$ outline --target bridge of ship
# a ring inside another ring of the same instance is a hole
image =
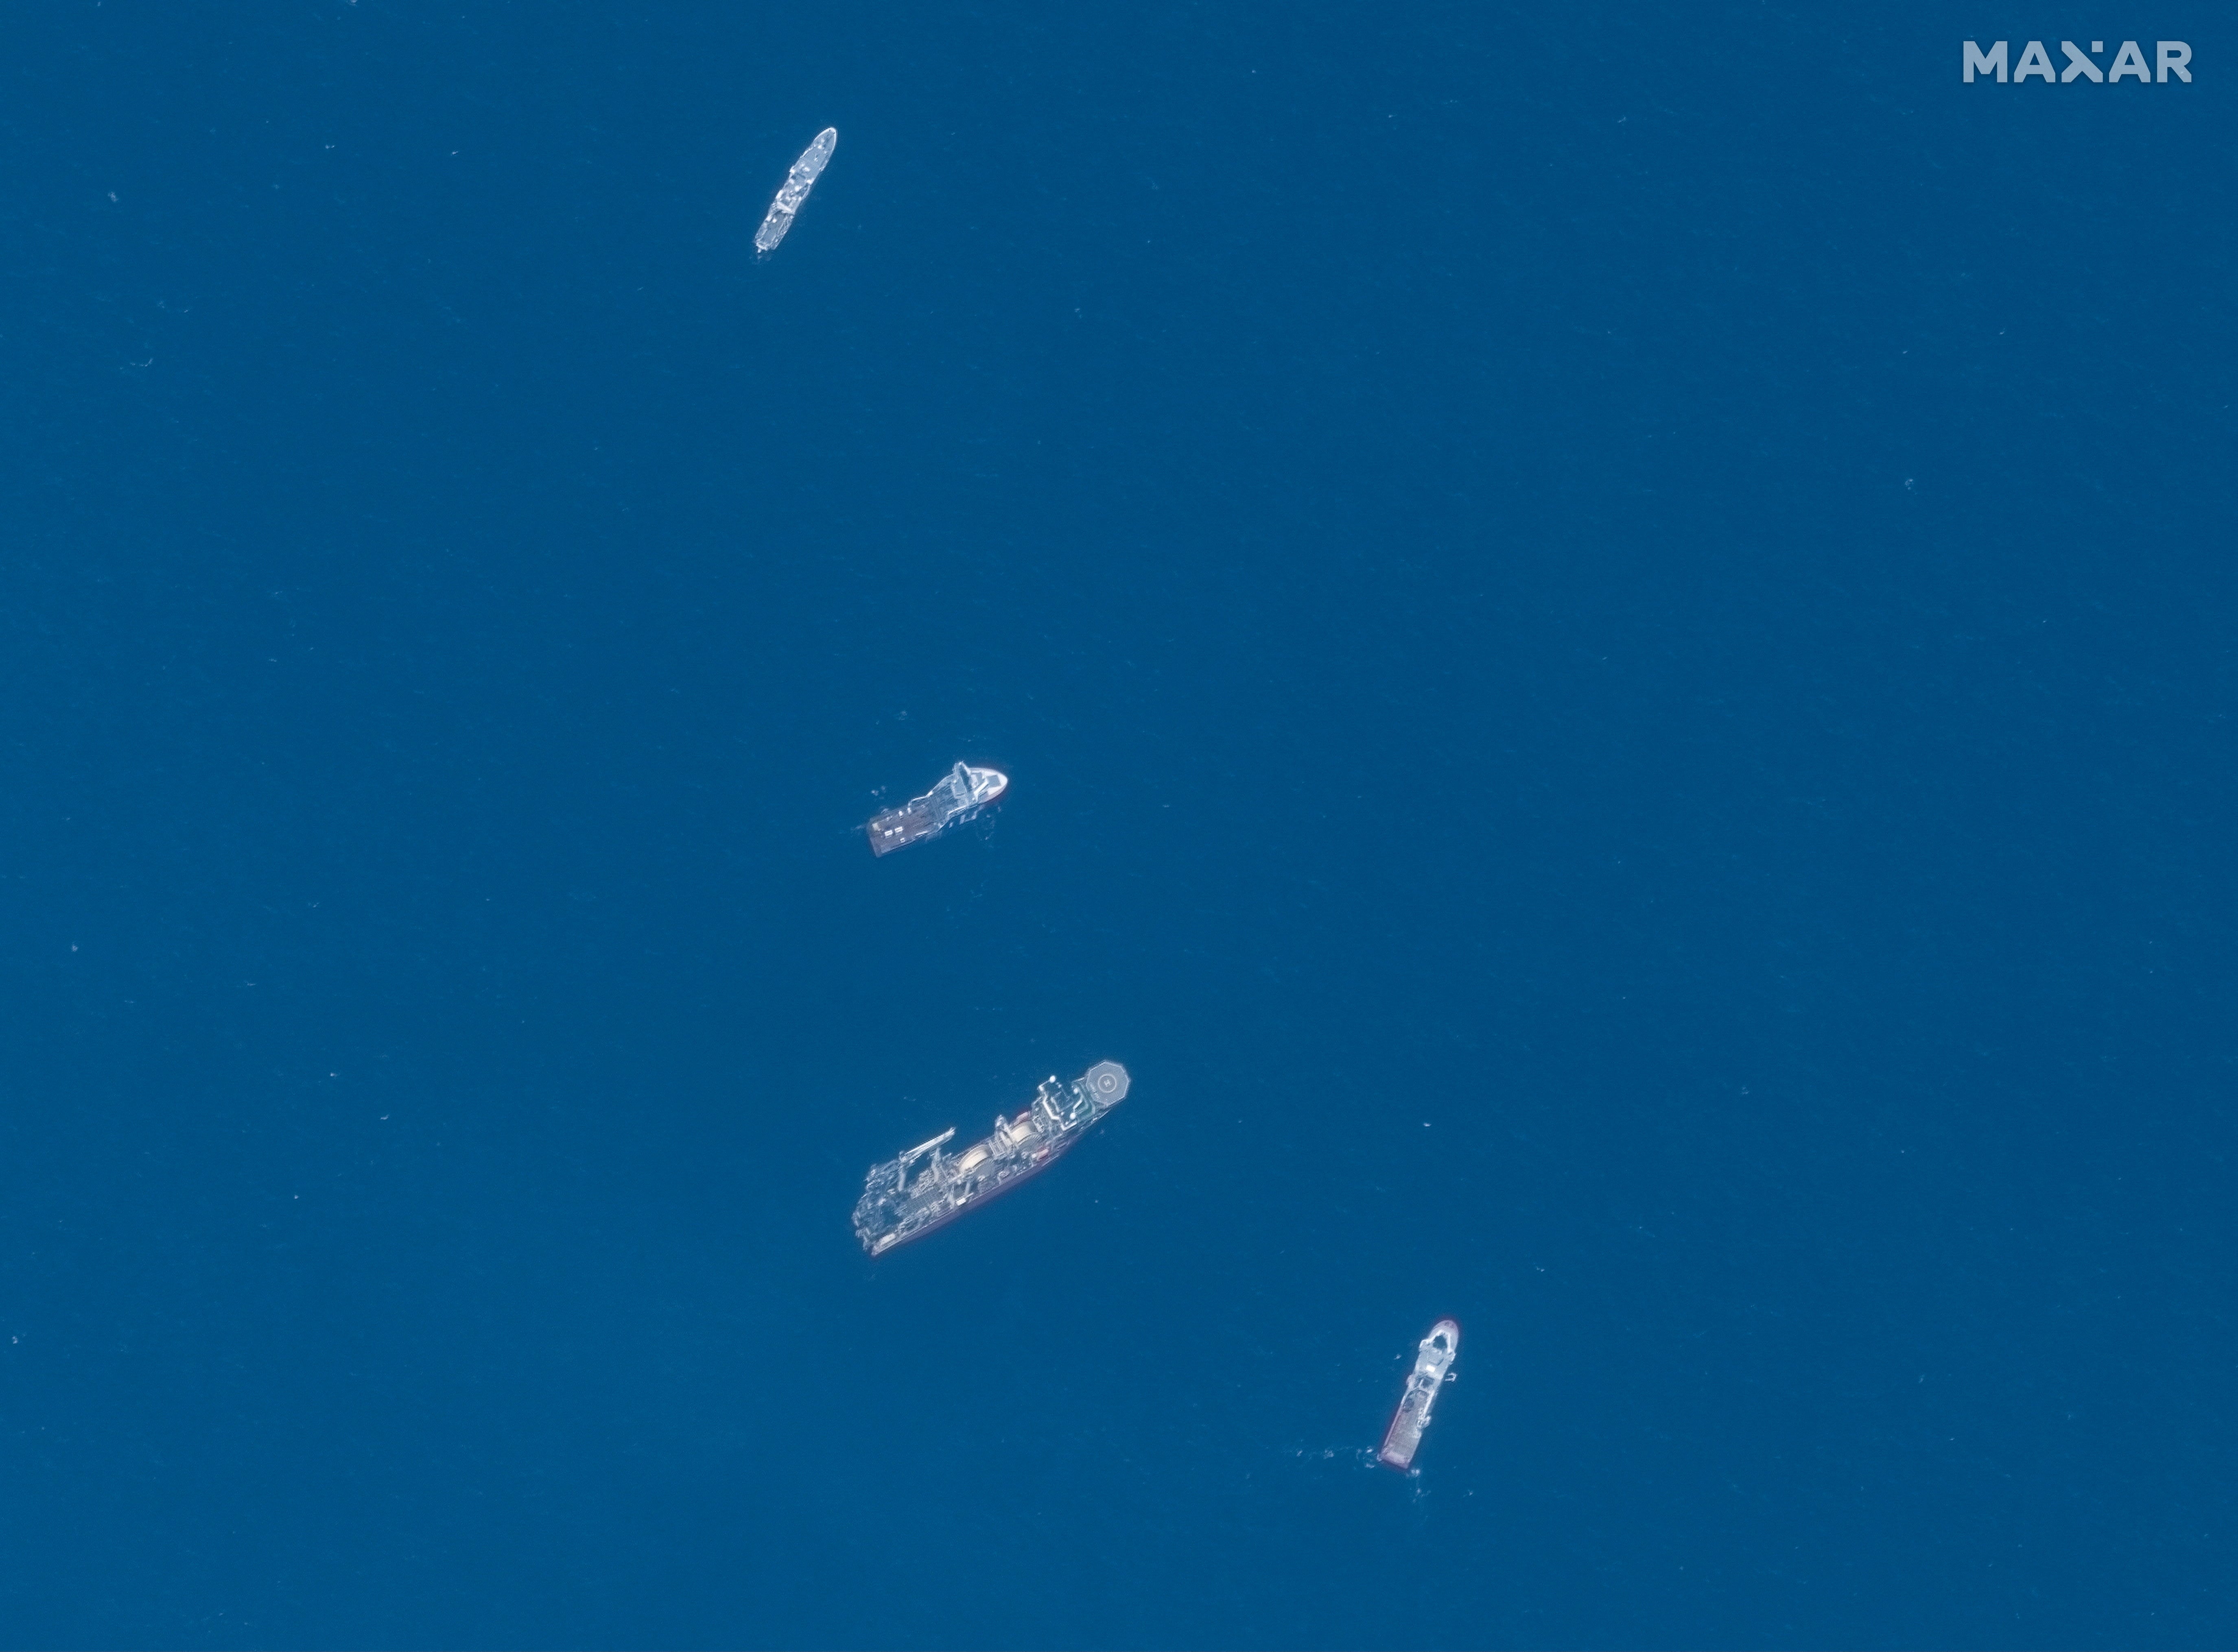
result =
[[[941,1155],[937,1143],[930,1146],[929,1166],[909,1193],[912,1199],[947,1191],[984,1169],[1015,1159],[1036,1144],[1054,1140],[1094,1112],[1093,1100],[1085,1094],[1044,1083],[1032,1105],[1011,1119],[997,1116],[992,1133],[953,1157]],[[1058,1106],[1058,1096],[1065,1097],[1065,1106]]]

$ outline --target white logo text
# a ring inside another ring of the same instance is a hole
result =
[[[2062,40],[2059,46],[2066,61],[2063,69],[2056,70],[2042,41],[2029,40],[2010,68],[2010,79],[2015,84],[2038,77],[2047,83],[2070,83],[2079,79],[2111,84],[2132,76],[2140,83],[2168,83],[2172,74],[2179,82],[2190,83],[2191,47],[2186,42],[2162,40],[2155,43],[2155,74],[2148,69],[2139,42],[2122,40],[2110,65],[2103,70],[2094,59],[2105,51],[2104,42],[2093,40],[2087,53],[2072,40]],[[1968,83],[1974,82],[1978,73],[2005,83],[2009,77],[2008,41],[1996,40],[1985,53],[1973,39],[1962,43],[1962,79]]]

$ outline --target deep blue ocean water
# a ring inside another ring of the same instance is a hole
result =
[[[0,109],[0,1641],[12,1646],[2192,1646],[2238,1636],[2233,737],[2238,40],[2219,7],[1582,7],[291,4],[68,3],[12,20]],[[874,1266],[847,1228],[867,1165],[1110,1056],[1135,1075],[1128,1103],[1049,1176]],[[2192,84],[1961,84],[1960,40],[2071,35],[2188,40]],[[963,757],[1014,776],[990,818],[880,862],[859,824]],[[1416,1338],[1451,1313],[1466,1339],[1413,1481],[1367,1466]],[[791,158],[827,123],[838,152],[778,255],[757,267],[750,237]]]

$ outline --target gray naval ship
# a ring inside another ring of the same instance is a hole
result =
[[[853,1214],[853,1226],[865,1252],[874,1257],[925,1235],[1046,1168],[1080,1140],[1088,1129],[1126,1097],[1131,1080],[1123,1065],[1105,1060],[1093,1066],[1076,1080],[1063,1084],[1053,1076],[1041,1083],[1031,1106],[1009,1119],[997,1114],[992,1133],[954,1156],[940,1151],[955,1134],[954,1128],[871,1169]],[[912,1180],[912,1166],[924,1160]]]

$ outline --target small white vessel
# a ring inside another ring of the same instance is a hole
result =
[[[1400,1470],[1408,1470],[1431,1418],[1431,1411],[1438,1392],[1448,1378],[1458,1351],[1460,1328],[1456,1321],[1447,1318],[1438,1321],[1419,1345],[1417,1360],[1378,1454],[1379,1461]]]
[[[787,178],[775,196],[754,239],[758,259],[766,259],[781,242],[836,148],[837,130],[827,128],[818,135],[789,170]]]
[[[874,854],[881,856],[905,845],[935,836],[995,801],[1008,789],[1009,778],[999,770],[958,763],[932,790],[895,809],[884,812],[867,823],[866,829]]]

